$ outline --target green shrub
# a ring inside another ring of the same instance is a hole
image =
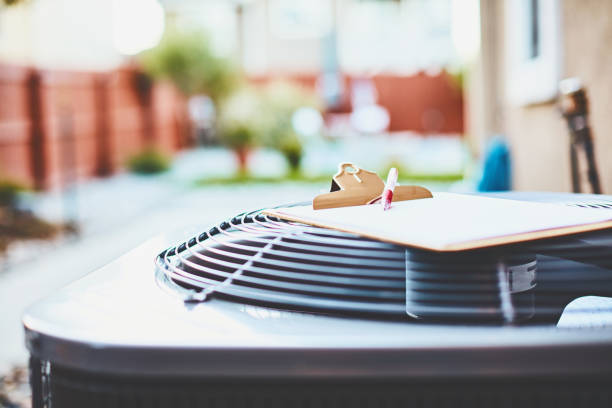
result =
[[[219,141],[235,153],[239,164],[239,173],[244,174],[246,173],[248,153],[251,149],[262,145],[262,139],[267,127],[265,111],[265,104],[260,92],[255,88],[247,86],[243,86],[236,92],[231,95],[221,104],[217,124]]]
[[[51,223],[40,218],[30,211],[11,207],[0,207],[0,257],[7,250],[10,244],[14,242],[33,239],[46,240],[55,238],[59,233],[66,232],[75,233],[78,229],[76,225],[68,224],[59,224]]]
[[[279,80],[272,82],[265,87],[262,94],[265,106],[264,113],[267,117],[267,124],[262,141],[265,146],[278,150],[285,158],[292,174],[299,172],[303,151],[303,142],[295,131],[292,124],[292,117],[296,110],[303,107],[312,107],[320,110],[321,105],[315,94],[296,84],[288,81]]]
[[[245,173],[244,153],[253,148],[263,146],[278,150],[285,158],[289,166],[291,175],[299,172],[303,151],[302,141],[293,128],[292,121],[292,116],[297,109],[303,107],[312,107],[319,108],[320,106],[314,94],[295,84],[284,81],[275,81],[263,87],[244,86],[227,98],[221,106],[218,119],[219,141],[237,154],[241,166],[240,172]]]
[[[23,185],[11,180],[0,180],[0,206],[13,206],[17,200],[18,194],[26,189]]]
[[[276,147],[285,158],[289,167],[291,175],[294,175],[300,172],[300,168],[303,155],[303,147],[300,140],[292,129],[288,129],[284,137]]]
[[[10,244],[15,241],[31,239],[51,239],[64,229],[64,225],[57,225],[38,218],[35,214],[28,210],[23,210],[16,205],[19,194],[28,189],[20,183],[10,180],[5,179],[0,181],[0,257],[5,252]]]
[[[131,172],[139,174],[154,174],[163,172],[168,170],[171,164],[171,160],[169,156],[155,149],[150,148],[132,157],[128,162],[128,167]]]

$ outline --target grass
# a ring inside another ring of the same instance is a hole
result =
[[[222,185],[257,184],[271,184],[287,182],[298,182],[315,183],[328,182],[331,180],[331,176],[306,176],[300,173],[291,173],[282,177],[275,177],[255,176],[248,173],[244,174],[237,174],[227,177],[201,178],[195,182],[197,186]]]
[[[249,174],[237,174],[232,176],[226,177],[200,178],[195,182],[196,186],[225,185],[260,184],[271,184],[287,182],[316,183],[327,183],[331,182],[332,175],[307,176],[297,172],[291,173],[283,177],[268,177],[256,176]],[[450,173],[446,174],[421,174],[417,173],[399,172],[404,176],[399,179],[400,184],[408,184],[434,182],[435,183],[451,183],[464,179],[463,174]],[[380,172],[379,175],[387,173]]]
[[[390,168],[395,167],[398,171],[400,183],[413,182],[454,182],[464,180],[464,174],[459,172],[455,173],[420,173],[412,171],[396,161],[391,162],[380,171],[377,173],[385,180]]]
[[[399,177],[399,183],[416,182],[453,182],[460,181],[464,179],[464,174],[449,173],[431,174],[425,174],[413,173],[408,175],[405,177]]]

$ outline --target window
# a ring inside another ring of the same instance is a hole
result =
[[[539,15],[539,0],[529,0],[528,14],[529,12],[528,21],[529,26],[528,29],[528,42],[527,46],[528,52],[528,58],[533,59],[537,58],[540,54],[540,27],[538,15]]]
[[[514,0],[505,2],[505,43],[507,71],[506,82],[506,91],[509,101],[516,105],[524,105],[547,102],[556,98],[558,83],[561,73],[561,46],[559,4],[559,0]]]

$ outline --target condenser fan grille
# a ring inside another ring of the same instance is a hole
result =
[[[405,313],[405,253],[401,247],[348,234],[274,219],[259,212],[242,214],[177,247],[164,251],[157,259],[159,270],[163,271],[166,277],[186,288],[199,291],[188,295],[187,301],[203,301],[213,297],[222,297],[294,309],[361,313],[403,317]]]
[[[541,241],[528,245],[518,245],[475,251],[445,254],[411,249],[350,234],[281,220],[256,211],[239,215],[177,246],[162,252],[157,258],[158,279],[188,302],[201,302],[216,298],[292,310],[313,311],[335,314],[354,314],[386,319],[404,319],[417,318],[544,323],[555,323],[566,304],[580,295],[612,295],[612,240],[608,232]]]

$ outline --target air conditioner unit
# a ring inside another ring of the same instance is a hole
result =
[[[612,300],[612,230],[447,255],[402,247],[346,233],[278,220],[256,211],[241,214],[157,255],[161,241],[153,240],[30,307],[23,319],[30,353],[34,407],[433,407],[524,407],[534,406],[612,407]],[[506,193],[502,198],[612,209],[612,196]]]

